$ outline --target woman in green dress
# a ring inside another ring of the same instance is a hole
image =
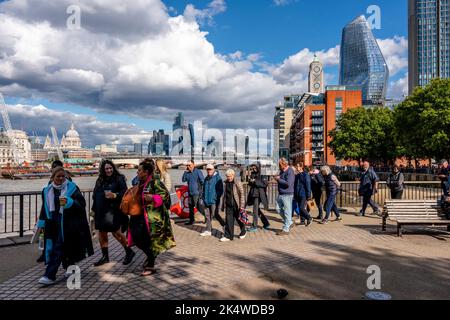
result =
[[[135,245],[146,254],[147,258],[144,264],[144,270],[142,274],[144,276],[152,275],[156,272],[155,265],[155,261],[158,255],[176,246],[169,216],[170,196],[168,191],[161,182],[159,178],[154,176],[155,167],[154,162],[144,161],[138,167],[139,190],[138,194],[143,210],[143,214],[131,217],[129,226],[130,230],[128,234],[129,247]]]

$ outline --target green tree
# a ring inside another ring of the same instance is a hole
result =
[[[418,87],[408,98],[394,109],[394,123],[396,131],[396,136],[401,147],[399,150],[401,154],[411,159],[427,159],[431,158],[438,159],[450,157],[450,79],[434,79],[430,84],[423,88]]]
[[[336,128],[329,133],[331,139],[330,146],[334,155],[339,159],[360,161],[361,159],[366,158],[379,163],[388,164],[396,158],[397,154],[397,148],[394,137],[394,129],[393,112],[389,109],[381,107],[369,108],[371,109],[359,108],[350,110],[342,115],[337,121]]]

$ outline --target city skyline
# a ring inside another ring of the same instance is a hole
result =
[[[14,128],[24,129],[28,132],[48,130],[50,122],[56,122],[57,132],[62,132],[74,121],[82,136],[90,137],[84,144],[92,146],[103,143],[131,144],[147,141],[152,131],[162,129],[169,133],[175,113],[183,110],[190,123],[199,118],[211,128],[272,128],[272,121],[265,116],[284,95],[306,91],[309,65],[315,52],[324,64],[325,85],[338,84],[339,45],[341,29],[356,16],[363,14],[370,16],[367,10],[372,3],[381,8],[381,29],[374,31],[391,70],[390,94],[406,93],[407,45],[407,5],[382,1],[360,1],[356,6],[350,1],[344,1],[338,5],[329,1],[314,5],[301,2],[279,5],[271,1],[263,1],[253,4],[231,1],[143,1],[140,8],[126,5],[126,19],[122,16],[117,26],[136,19],[144,8],[153,8],[151,21],[133,24],[121,31],[110,25],[107,18],[117,18],[112,10],[96,6],[94,12],[102,11],[105,19],[94,24],[93,16],[83,15],[80,31],[65,31],[65,9],[59,20],[54,14],[69,1],[61,1],[61,5],[39,4],[29,0],[30,7],[39,6],[41,10],[27,11],[13,1],[0,1],[0,11],[8,25],[4,24],[0,36],[7,39],[0,44],[0,50],[5,53],[0,59],[0,69],[4,71],[0,84],[0,91],[5,95]],[[114,62],[112,67],[91,59],[81,61],[80,57],[95,55],[99,48],[85,39],[126,42],[124,46],[119,45],[122,61],[117,62],[118,55],[106,49],[102,57],[106,60]],[[146,58],[151,66],[172,66],[164,71],[155,69],[156,77],[139,73],[138,62]],[[62,51],[56,33],[64,40],[79,41],[76,54]],[[142,48],[142,53],[132,61],[126,58],[132,45]],[[265,20],[284,17],[272,31],[263,26]],[[132,87],[125,83],[124,69],[130,72],[128,76],[137,78]],[[54,41],[55,49],[42,48],[43,37]],[[22,52],[19,48],[23,42],[33,46],[32,50]],[[340,14],[330,24],[328,17],[333,10]],[[149,33],[144,36],[136,31],[141,27],[147,28]],[[401,14],[402,19],[391,19],[394,10]],[[36,38],[30,43],[29,34],[34,30]],[[241,14],[249,14],[246,22],[240,19]],[[165,49],[164,58],[154,53]],[[302,14],[302,22],[292,20]],[[20,59],[27,59],[28,63],[19,65]],[[33,81],[27,81],[19,75],[31,77]],[[305,9],[314,14],[303,16]],[[51,121],[44,119],[43,115],[52,116]],[[244,27],[244,23],[252,24],[253,28]],[[174,82],[172,72],[179,75]],[[171,49],[176,41],[178,50]],[[155,41],[156,35],[160,36],[161,41]],[[38,21],[48,21],[44,24],[34,23]],[[158,84],[157,91],[152,83]]]

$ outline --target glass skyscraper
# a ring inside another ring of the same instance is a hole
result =
[[[450,78],[450,0],[409,0],[408,5],[409,15],[409,91],[411,94],[416,86],[422,87],[426,85],[434,78]]]
[[[388,67],[377,42],[365,17],[361,16],[350,23],[343,29],[341,46],[340,61],[340,85],[362,86],[363,105],[371,105],[384,104],[385,100],[389,74]]]

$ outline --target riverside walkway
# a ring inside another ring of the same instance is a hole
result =
[[[93,264],[101,255],[97,243],[95,255],[85,260],[79,265],[81,269],[81,288],[77,290],[68,290],[62,271],[58,274],[59,283],[46,289],[37,283],[45,267],[41,264],[32,264],[26,271],[12,277],[0,284],[0,300],[133,300],[226,299],[273,299],[278,288],[286,288],[289,292],[288,299],[362,299],[367,290],[368,266],[375,265],[380,267],[382,291],[387,292],[395,299],[450,299],[450,235],[445,229],[420,227],[407,229],[403,238],[397,238],[394,226],[388,226],[387,232],[381,232],[381,220],[378,216],[356,217],[353,211],[343,215],[344,221],[322,225],[315,223],[310,227],[295,227],[289,236],[283,237],[276,236],[274,232],[261,230],[248,235],[246,239],[221,244],[218,240],[222,233],[217,231],[211,238],[201,238],[199,234],[205,226],[199,223],[192,227],[186,227],[181,223],[173,223],[177,246],[157,259],[158,273],[145,279],[139,275],[144,258],[140,251],[131,265],[125,267],[119,262],[123,257],[123,250],[114,239],[110,240],[110,256],[112,263],[94,269]],[[281,229],[281,220],[273,211],[269,216],[274,229]],[[14,256],[6,256],[0,248],[0,268],[5,267]],[[35,256],[40,255],[36,248]]]

